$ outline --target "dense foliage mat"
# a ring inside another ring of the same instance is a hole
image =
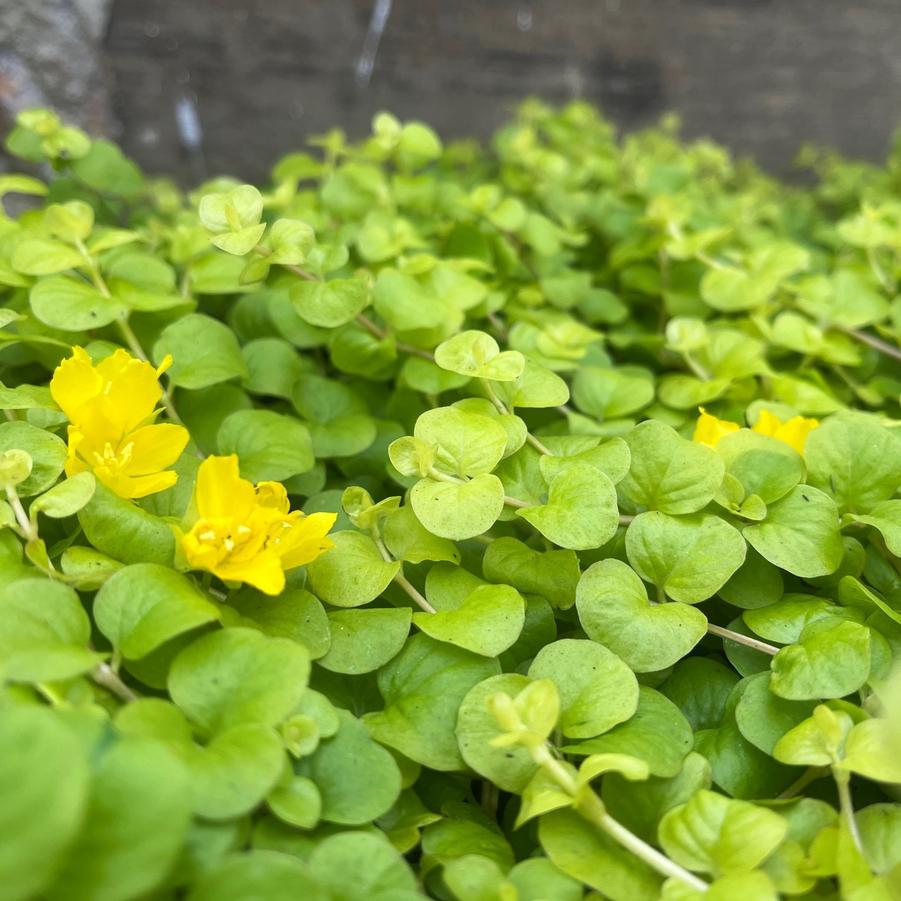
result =
[[[336,131],[280,161],[262,190],[221,178],[185,195],[168,182],[148,179],[109,142],[91,140],[44,111],[23,113],[7,144],[31,174],[0,177],[7,209],[0,223],[0,491],[0,898],[72,901],[298,899],[537,901],[808,897],[883,901],[901,892],[901,700],[892,660],[901,653],[901,297],[901,155],[879,169],[806,152],[817,179],[807,189],[780,185],[708,143],[681,144],[670,124],[620,141],[591,108],[577,103],[558,112],[529,102],[486,150],[465,142],[445,147],[427,126],[378,115],[371,138],[352,146]]]

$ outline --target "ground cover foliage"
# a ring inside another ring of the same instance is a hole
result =
[[[31,209],[0,221],[0,484],[0,832],[0,899],[217,899],[537,901],[795,897],[893,899],[901,881],[901,702],[892,662],[901,651],[901,349],[901,155],[876,168],[809,151],[810,187],[780,185],[710,143],[682,143],[671,123],[622,139],[586,104],[555,110],[530,101],[485,149],[466,142],[445,147],[426,125],[377,116],[370,139],[351,145],[335,130],[281,160],[260,189],[219,178],[186,193],[142,174],[111,143],[90,139],[40,110],[22,115],[7,144],[31,174],[0,177],[3,195],[31,195]]]

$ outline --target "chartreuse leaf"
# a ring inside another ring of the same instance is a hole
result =
[[[649,603],[644,584],[630,567],[617,559],[607,559],[594,564],[581,576],[576,595],[579,618],[586,635],[613,650],[636,672],[651,672],[665,669],[684,657],[706,633],[707,618],[696,608],[678,602],[654,605]]]
[[[867,627],[854,622],[826,618],[804,626],[797,643],[781,649],[772,660],[771,688],[774,693],[789,700],[812,700],[822,698],[841,698],[859,689],[867,680],[871,668],[870,632]]]
[[[460,562],[460,553],[452,541],[432,534],[420,522],[410,506],[403,506],[393,511],[386,517],[382,528],[385,545],[394,558],[416,565],[425,561],[444,561],[456,564]]]
[[[631,454],[631,466],[628,474],[618,486],[622,494],[640,508],[672,514],[685,514],[699,511],[711,501],[719,489],[725,469],[722,459],[710,448],[684,439],[669,426],[654,420],[648,420],[627,434],[626,438]]]
[[[166,355],[172,354],[173,364],[166,374],[172,385],[192,390],[204,388],[235,378],[244,378],[249,374],[234,333],[220,321],[201,314],[189,314],[168,325],[162,332],[153,349],[154,360],[158,365]]]
[[[450,772],[463,766],[454,731],[459,706],[469,689],[482,680],[500,672],[497,660],[488,659],[423,635],[418,635],[408,640],[402,651],[378,673],[378,686],[385,703],[385,710],[364,715],[364,722],[375,739],[431,769]]]
[[[526,358],[525,366],[520,376],[513,382],[502,382],[494,386],[498,396],[509,409],[520,407],[529,408],[547,408],[561,405],[568,401],[570,393],[567,383],[557,374],[535,362]]]
[[[39,512],[51,518],[60,519],[75,514],[87,504],[93,495],[97,483],[92,473],[88,472],[82,472],[62,481],[45,492],[33,501],[29,509],[29,515],[34,519]]]
[[[291,301],[298,315],[306,322],[312,325],[325,328],[335,328],[350,322],[368,305],[370,292],[367,280],[360,278],[338,278],[325,281],[297,281],[291,288]]]
[[[404,608],[395,608],[378,609],[368,608],[331,611],[328,615],[330,643],[329,651],[318,661],[320,666],[331,671],[355,675],[375,670],[386,663],[400,651],[408,635],[411,621],[411,610]]]
[[[505,382],[512,382],[519,378],[525,368],[525,359],[519,351],[501,351],[496,340],[489,334],[474,329],[458,333],[438,346],[435,351],[435,362],[443,369],[465,376]]]
[[[524,593],[536,594],[546,598],[551,605],[559,609],[567,609],[575,603],[577,585],[580,577],[578,556],[571,550],[558,550],[538,551],[513,537],[501,537],[491,542],[486,549],[482,562],[484,577],[494,582],[506,582]]]
[[[799,485],[778,501],[768,507],[766,518],[761,522],[745,527],[743,535],[747,541],[762,557],[780,568],[803,578],[811,578],[830,574],[839,567],[843,554],[837,507],[831,497],[819,490],[807,485]]]
[[[504,487],[499,478],[491,473],[482,473],[467,481],[458,483],[425,478],[415,484],[410,493],[410,502],[416,516],[425,528],[436,536],[453,540],[462,540],[482,534],[489,530],[500,516],[504,506]]]
[[[874,803],[855,813],[867,860],[875,872],[880,874],[887,873],[895,867],[901,855],[901,808],[896,804]]]
[[[66,444],[52,433],[36,427],[27,422],[16,420],[0,424],[0,453],[13,450],[26,452],[31,457],[31,469],[26,478],[16,484],[16,493],[22,497],[28,497],[45,491],[53,485],[62,472],[66,457]]]
[[[830,418],[809,434],[805,448],[805,454],[810,484],[831,495],[842,512],[867,513],[879,503],[892,497],[901,483],[901,458],[897,436],[869,418],[860,415]]]
[[[630,563],[641,577],[654,585],[669,598],[689,604],[698,603],[714,595],[739,568],[745,559],[746,546],[741,533],[718,517],[706,514],[675,517],[656,511],[639,514],[626,531],[626,551]]]
[[[310,668],[309,655],[303,647],[288,639],[271,638],[253,629],[234,628],[209,634],[191,644],[176,657],[169,674],[168,687],[173,700],[199,728],[211,733],[236,725],[247,723],[274,725],[286,718],[298,702],[305,688]]]
[[[158,564],[136,564],[119,570],[106,581],[95,598],[93,614],[98,627],[122,656],[133,659],[140,659],[175,636],[219,619],[219,612],[216,606],[206,599],[186,577]]]
[[[422,897],[413,874],[406,862],[385,837],[379,832],[349,832],[328,836],[316,845],[308,859],[309,872],[329,893],[328,897],[337,901],[352,901],[356,898],[364,897],[373,901],[414,901]]]
[[[575,812],[561,810],[546,814],[539,822],[539,839],[543,848],[551,860],[563,873],[599,891],[614,901],[653,901],[659,897],[661,878],[655,870],[626,851],[618,844]]]
[[[89,619],[76,594],[69,586],[43,578],[33,577],[10,581],[0,588],[0,670],[8,680],[26,682],[49,682],[68,679],[93,669],[104,657],[88,648],[91,628]]]
[[[782,498],[801,481],[805,473],[804,461],[796,451],[783,441],[745,429],[723,436],[715,448],[724,460],[727,473],[738,479],[746,496],[756,495],[766,504],[770,504]]]
[[[716,876],[752,871],[770,855],[786,835],[788,824],[781,816],[769,810],[702,789],[687,802],[669,811],[661,821],[659,829],[660,842],[667,854],[680,864],[697,872],[710,873]]]
[[[602,419],[612,419],[627,416],[648,405],[654,398],[653,378],[649,372],[636,367],[608,368],[585,366],[577,370],[573,383],[573,399],[581,411]]]
[[[312,779],[322,798],[321,816],[326,821],[343,825],[361,825],[370,822],[383,814],[394,804],[401,791],[401,774],[391,754],[372,739],[363,724],[347,711],[338,710],[339,726],[334,735],[321,741],[315,752],[298,763],[298,773]]]
[[[219,428],[217,437],[218,451],[225,455],[234,453],[239,456],[241,475],[253,482],[268,480],[280,481],[311,469],[315,463],[309,430],[297,419],[267,410],[239,410],[226,417]]]
[[[675,705],[659,692],[646,686],[640,686],[637,708],[631,717],[604,734],[575,745],[567,745],[566,750],[571,753],[582,755],[626,755],[646,762],[653,776],[670,777],[679,772],[686,754],[690,751],[692,743],[692,731],[686,719]]]
[[[436,640],[449,643],[486,657],[496,657],[515,643],[523,628],[525,620],[525,602],[517,590],[508,585],[479,585],[457,606],[440,607],[436,613],[418,612],[413,614],[413,623],[423,632]]]
[[[101,758],[92,779],[84,820],[64,862],[57,872],[55,882],[43,894],[49,899],[75,899],[79,901],[109,901],[146,895],[161,883],[175,861],[187,831],[191,810],[189,776],[183,765],[167,750],[156,743],[126,740],[115,743]]]
[[[0,808],[0,821],[5,837],[0,848],[0,885],[3,898],[12,901],[36,897],[47,887],[66,852],[76,838],[86,810],[89,788],[89,771],[86,755],[77,737],[55,711],[33,706],[12,706],[4,709],[0,722],[0,791],[4,800]]]
[[[267,806],[279,819],[288,824],[303,829],[313,829],[320,820],[322,800],[318,789],[313,781],[306,777],[294,775],[286,769],[287,777],[283,776],[279,783],[266,797]]]
[[[362,533],[351,531],[341,531],[331,536],[336,546],[307,566],[312,590],[326,603],[341,607],[358,607],[368,603],[381,594],[401,569],[399,561],[385,561],[372,538]]]
[[[557,687],[560,698],[561,712],[559,725],[563,735],[572,738],[588,738],[599,735],[631,717],[635,713],[638,703],[638,685],[634,675],[627,665],[611,651],[596,642],[573,639],[562,639],[547,645],[538,653],[529,668],[528,675],[534,679],[551,679]]]
[[[842,767],[873,780],[896,784],[901,783],[901,765],[898,758],[898,732],[896,726],[889,719],[873,718],[855,724],[851,729],[846,740]]]
[[[507,435],[502,426],[493,417],[463,410],[458,407],[441,407],[424,412],[417,420],[414,430],[414,438],[437,448],[436,466],[443,471],[461,477],[476,476],[491,472],[503,456],[507,443]]]
[[[540,506],[517,510],[517,515],[529,522],[546,538],[561,547],[574,550],[582,550],[600,547],[612,538],[619,524],[619,516],[616,499],[616,491],[610,479],[596,468],[586,463],[574,462],[562,469],[548,481],[548,502]]]
[[[504,693],[514,698],[530,684],[530,678],[516,673],[506,673],[488,678],[474,686],[463,699],[457,716],[456,733],[461,754],[467,765],[505,791],[521,793],[534,775],[538,768],[526,747],[519,745],[496,747],[491,745],[491,740],[502,734],[502,730],[488,706],[488,699],[497,693]]]

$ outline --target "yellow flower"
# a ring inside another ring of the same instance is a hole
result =
[[[291,511],[285,487],[277,482],[264,481],[255,485],[240,477],[237,455],[209,457],[200,465],[195,486],[193,506],[197,517],[189,532],[181,536],[182,549],[190,567],[209,571],[225,581],[244,582],[269,595],[278,595],[285,586],[285,571],[309,563],[334,545],[327,535],[336,520],[336,514],[320,512],[306,515],[299,511]]]
[[[754,432],[773,437],[786,443],[799,453],[803,455],[805,445],[807,437],[811,431],[818,427],[819,421],[815,419],[796,416],[784,422],[769,410],[763,409],[760,414],[752,429]]]
[[[165,469],[176,461],[188,443],[190,433],[182,426],[169,423],[155,424],[157,404],[163,394],[158,377],[172,362],[168,357],[159,368],[133,357],[125,350],[119,349],[96,366],[82,348],[74,347],[72,355],[57,367],[50,384],[51,396],[68,418],[68,452],[65,469],[68,476],[90,469],[102,484],[124,498],[138,498],[166,489],[177,481],[177,473]]]
[[[714,448],[725,435],[738,431],[740,427],[737,423],[719,419],[708,413],[700,406],[700,414],[693,435],[693,441]]]

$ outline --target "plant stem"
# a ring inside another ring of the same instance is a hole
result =
[[[807,768],[795,782],[778,795],[778,799],[789,799],[794,797],[800,793],[807,785],[828,774],[828,769],[824,767],[818,767],[812,766]]]
[[[708,623],[707,630],[709,633],[760,652],[773,656],[779,652],[780,648],[755,638],[750,637],[729,629]]]
[[[508,415],[510,412],[506,405],[497,394],[490,380],[481,378],[481,382],[487,394],[490,401],[501,415]],[[527,431],[526,436],[526,441],[530,444],[541,454],[547,456],[555,456],[553,452],[537,437]]]
[[[869,333],[859,329],[839,327],[842,332],[867,345],[885,355],[901,361],[901,348],[896,347]]]
[[[637,836],[608,814],[602,802],[591,788],[580,792],[574,777],[551,753],[547,745],[543,744],[530,749],[534,760],[547,771],[563,790],[577,801],[576,810],[586,819],[598,827],[626,850],[667,878],[675,878],[696,891],[706,892],[709,886],[706,882],[673,861]]]
[[[428,476],[437,481],[441,481],[453,484],[467,484],[469,480],[461,478],[441,472],[433,467],[429,471]],[[529,508],[537,505],[510,496],[504,495],[504,504],[514,508]]]
[[[850,790],[850,775],[846,772],[833,769],[833,775],[836,783],[841,813],[850,834],[859,852],[863,854],[863,846],[859,830],[856,821]]]
[[[429,602],[404,575],[403,570],[403,562],[401,561],[397,574],[392,578],[404,592],[424,611],[428,613],[436,613],[436,610]],[[373,531],[372,536],[376,544],[383,559],[387,562],[398,562],[390,553],[379,535]]]
[[[6,485],[6,491],[7,499],[9,504],[12,509],[19,527],[24,538],[29,541],[36,541],[40,539],[36,529],[27,514],[13,485]]]
[[[108,663],[101,663],[92,671],[91,676],[94,681],[99,685],[105,688],[125,702],[130,702],[138,699],[138,695],[124,683]]]

